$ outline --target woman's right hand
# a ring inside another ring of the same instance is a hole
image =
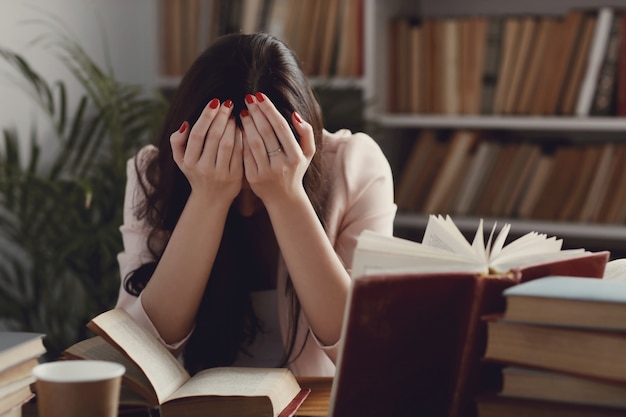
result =
[[[215,98],[208,103],[195,124],[190,129],[187,121],[183,122],[180,129],[169,137],[175,162],[184,174],[191,185],[193,196],[205,198],[207,202],[223,202],[229,206],[241,190],[243,175],[242,140],[241,130],[236,127],[235,119],[231,116],[233,105],[232,100],[227,100],[222,104]]]

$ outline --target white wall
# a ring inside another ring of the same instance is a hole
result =
[[[42,0],[38,1],[0,0],[0,47],[12,49],[23,54],[38,72],[50,81],[60,79],[67,81],[73,79],[51,52],[38,45],[32,45],[32,41],[42,34],[49,32],[50,27],[45,24],[32,23],[33,20],[51,21],[47,14],[52,14],[62,21],[88,52],[100,64],[105,66],[107,49],[114,73],[120,81],[135,83],[152,86],[156,80],[158,56],[157,0]],[[6,63],[0,61],[0,127],[15,126],[25,139],[34,120],[37,119],[42,130],[46,129],[34,105],[19,87],[13,85],[7,71],[11,72]],[[70,98],[74,104],[77,96],[77,83],[69,83],[73,89]]]

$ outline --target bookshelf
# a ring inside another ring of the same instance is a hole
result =
[[[285,41],[298,55],[305,73],[310,77],[312,84],[337,88],[363,88],[363,27],[361,18],[364,14],[364,0],[312,0],[302,1],[280,0],[152,0],[158,3],[158,17],[162,30],[159,48],[159,74],[157,82],[167,88],[175,87],[184,72],[195,58],[200,53],[218,37],[230,33],[240,32],[245,33],[264,32],[272,34]]]
[[[318,96],[324,114],[325,124],[329,130],[347,128],[357,131],[364,130],[363,92],[365,88],[363,34],[363,21],[365,0],[309,0],[303,1],[281,0],[152,0],[156,4],[161,34],[158,44],[156,86],[169,96],[175,91],[185,70],[196,56],[204,50],[216,37],[227,33],[238,32],[250,33],[258,31],[272,34],[283,40],[297,53],[312,86]]]
[[[442,128],[493,129],[550,131],[622,132],[626,131],[626,118],[608,117],[568,117],[550,116],[536,117],[530,116],[526,117],[520,116],[456,116],[434,115],[390,114],[370,115],[370,120],[382,126],[397,128]]]
[[[607,4],[600,0],[556,0],[548,2],[537,0],[516,1],[508,0],[339,0],[336,4],[356,10],[354,6],[360,3],[362,20],[355,26],[361,30],[360,38],[353,38],[352,47],[362,45],[361,55],[362,65],[361,70],[348,76],[333,70],[320,74],[313,71],[310,75],[311,83],[318,92],[329,128],[347,127],[357,130],[363,129],[378,141],[389,159],[397,182],[407,167],[407,157],[420,132],[425,129],[447,130],[466,129],[515,135],[537,143],[553,139],[600,144],[610,140],[623,144],[626,131],[626,117],[604,116],[570,116],[514,114],[461,114],[390,112],[389,99],[390,55],[389,22],[399,17],[420,19],[457,18],[468,16],[525,16],[562,17],[573,8],[596,9]],[[591,249],[608,249],[617,257],[626,256],[626,224],[607,224],[591,221],[562,221],[504,216],[484,216],[460,215],[450,212],[468,232],[474,230],[478,217],[485,218],[487,222],[512,223],[513,230],[528,231],[534,229],[564,238],[566,245],[574,246],[578,245]],[[199,3],[205,17],[195,25],[205,33],[205,39],[198,40],[199,50],[203,49],[215,33],[208,22],[215,14],[214,6],[219,3],[238,4],[240,14],[246,3],[287,4],[288,0],[274,0],[267,2],[256,0],[184,0]],[[299,5],[299,10],[284,11],[285,25],[274,25],[294,49],[302,48],[301,38],[287,36],[285,32],[288,20],[299,22],[307,13],[305,3],[309,4],[309,17],[333,4],[333,0],[306,1]],[[396,223],[397,235],[420,240],[428,214],[415,210],[400,210]],[[156,80],[161,88],[172,91],[178,84],[181,75],[163,73]],[[340,45],[340,23],[337,27],[335,49]],[[611,1],[611,6],[626,6],[626,0]],[[172,0],[156,0],[161,7]],[[271,25],[257,28],[272,32]],[[312,56],[300,49],[299,56]],[[313,28],[306,33],[316,33]]]
[[[484,131],[503,136],[511,134],[529,141],[545,143],[555,138],[573,144],[614,142],[622,145],[626,136],[626,118],[608,115],[599,116],[506,114],[446,114],[442,112],[426,112],[390,111],[389,92],[393,70],[387,63],[392,53],[389,23],[398,18],[411,18],[423,25],[429,19],[456,19],[471,16],[493,17],[534,16],[559,19],[565,17],[568,11],[576,8],[594,10],[603,6],[626,7],[626,1],[607,2],[596,0],[558,0],[547,2],[532,0],[521,2],[510,0],[390,0],[366,0],[365,15],[365,46],[364,96],[367,106],[365,116],[375,129],[372,134],[379,142],[388,156],[397,182],[409,165],[408,158],[420,132],[426,129],[445,131],[463,129]],[[460,215],[450,212],[465,234],[475,230],[479,218],[485,218],[488,228],[495,222],[512,224],[512,237],[533,230],[561,237],[567,247],[585,247],[591,250],[611,250],[613,258],[626,256],[626,225],[593,221],[569,221],[502,216]],[[396,234],[413,239],[420,239],[427,221],[427,213],[416,210],[401,209],[396,219]]]

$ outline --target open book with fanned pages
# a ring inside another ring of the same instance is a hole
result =
[[[291,371],[285,368],[256,368],[226,367],[210,368],[191,376],[161,342],[132,319],[126,311],[116,307],[99,315],[88,322],[88,327],[98,335],[75,344],[64,351],[64,357],[71,359],[95,359],[119,362],[126,367],[120,404],[128,406],[133,405],[159,409],[161,417],[187,416],[192,417],[226,416],[231,415],[255,417],[282,417],[293,416],[310,391],[301,387]]]
[[[532,232],[505,245],[510,225],[504,225],[498,234],[494,228],[485,241],[481,222],[471,245],[449,217],[430,216],[422,243],[366,232],[359,237],[352,266],[352,285],[345,315],[341,347],[337,362],[337,373],[331,396],[331,416],[342,417],[373,415],[452,417],[471,417],[476,415],[475,396],[499,383],[501,366],[483,361],[486,342],[486,323],[483,316],[502,313],[505,308],[504,290],[519,283],[550,275],[602,278],[609,256],[608,252],[591,252],[584,250],[561,250],[561,240]]]

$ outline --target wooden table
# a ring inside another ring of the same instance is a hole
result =
[[[330,395],[332,383],[332,378],[328,377],[301,377],[297,379],[303,388],[311,388],[311,392],[299,409],[297,416],[316,417],[327,417],[329,410]]]

